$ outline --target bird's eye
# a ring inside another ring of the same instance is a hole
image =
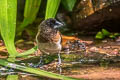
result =
[[[55,20],[51,20],[50,22],[50,26],[53,27],[54,27],[55,23]]]
[[[51,20],[50,23],[55,24],[55,20]]]
[[[48,19],[46,22],[46,24],[49,26],[47,27],[54,28],[55,24],[56,24],[56,20],[54,19]]]

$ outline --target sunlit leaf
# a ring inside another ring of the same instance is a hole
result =
[[[18,75],[8,75],[6,80],[19,80]]]
[[[115,37],[120,36],[120,33],[114,33],[114,35],[117,36]]]
[[[115,38],[117,37],[113,34],[110,34],[109,37],[114,39]]]
[[[47,0],[47,6],[46,10],[45,19],[52,18],[54,18],[56,14],[60,4],[61,0]]]
[[[40,7],[41,0],[26,0],[25,4],[24,15],[24,19],[21,25],[18,27],[17,32],[22,32],[20,31],[24,30],[25,27],[30,24],[33,23],[34,19],[35,20]]]
[[[103,32],[98,32],[95,37],[97,39],[103,39],[104,37],[105,36],[101,33]]]
[[[17,0],[0,0],[0,23],[1,35],[4,41],[4,42],[9,54],[9,57],[15,57],[17,54],[17,52],[15,48],[14,41],[15,35],[16,23],[16,19],[17,5]]]
[[[62,0],[62,3],[65,9],[69,10],[67,11],[72,11],[75,4],[77,0]]]
[[[26,56],[32,54],[34,54],[35,51],[37,51],[38,47],[37,46],[33,47],[33,48],[22,53],[17,55],[17,57],[21,57]]]
[[[110,34],[110,32],[105,29],[102,29],[102,32],[104,36],[109,36]]]

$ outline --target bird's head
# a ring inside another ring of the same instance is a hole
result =
[[[59,30],[57,29],[61,27],[65,25],[64,24],[56,20],[56,19],[51,18],[46,20],[45,20],[42,22],[41,23],[39,27],[38,26],[38,31],[39,31],[45,34],[49,34],[54,33],[54,34]]]
[[[63,26],[64,26],[64,24],[56,20],[56,19],[51,18],[49,19],[48,19],[42,22],[42,24],[43,24],[47,27],[54,29],[57,29]]]
[[[47,19],[46,22],[46,24],[50,27],[55,29],[59,28],[64,25],[64,24],[60,22],[55,19],[49,18],[51,19]]]

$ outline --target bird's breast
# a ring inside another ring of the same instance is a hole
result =
[[[56,43],[40,43],[39,42],[38,47],[42,52],[49,54],[47,53],[59,53],[57,52],[61,51],[62,46],[60,45],[62,44]]]
[[[36,42],[37,40],[38,47],[41,52],[46,53],[56,53],[60,52],[62,47],[61,44],[61,36],[59,32],[57,32],[57,33],[53,35],[51,34],[47,35],[48,37],[41,35],[37,35],[36,40],[37,38]]]

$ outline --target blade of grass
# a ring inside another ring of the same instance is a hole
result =
[[[0,25],[1,35],[4,41],[4,42],[9,54],[9,57],[15,58],[17,54],[17,53],[14,43],[15,34],[16,24],[16,19],[17,5],[17,0],[0,0]]]
[[[45,19],[52,18],[54,18],[56,14],[60,4],[61,0],[47,0],[47,6],[46,10]]]
[[[28,67],[15,64],[4,60],[0,59],[0,65],[5,66],[16,69],[27,72],[35,74],[39,76],[44,76],[57,79],[66,80],[84,80],[82,79],[77,79],[69,77],[68,77],[54,73],[45,71],[44,70],[36,69]]]
[[[24,30],[25,27],[30,24],[33,23],[33,22],[35,19],[39,10],[41,2],[41,0],[26,0],[25,4],[24,15],[24,19],[22,23],[18,28],[17,31],[18,33]]]
[[[65,9],[69,11],[72,11],[75,4],[77,0],[63,0],[61,1]]]

